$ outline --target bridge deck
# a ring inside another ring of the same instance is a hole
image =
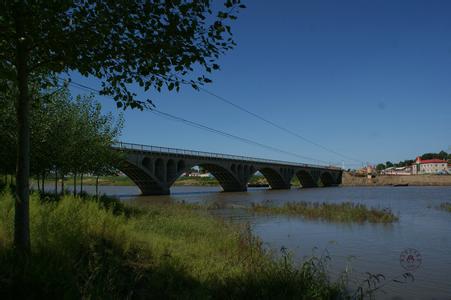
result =
[[[270,164],[274,164],[286,166],[299,167],[305,167],[319,169],[341,170],[341,168],[335,166],[327,165],[329,166],[302,163],[290,162],[284,161],[250,157],[234,155],[200,151],[181,149],[146,145],[121,142],[113,144],[113,148],[121,150],[136,151],[144,153],[156,153],[165,155],[175,155],[196,157],[203,158],[213,158],[229,160],[250,162]]]

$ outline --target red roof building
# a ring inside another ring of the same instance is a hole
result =
[[[417,157],[417,158],[416,162],[419,163],[423,164],[434,163],[447,163],[447,161],[446,160],[436,159],[432,159],[424,160],[420,158],[422,157]]]
[[[449,166],[451,165],[450,163],[449,165],[447,160],[437,159],[431,159],[425,160],[420,158],[422,157],[417,157],[415,162],[412,166],[412,174],[445,174],[449,172]]]

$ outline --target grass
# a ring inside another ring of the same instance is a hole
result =
[[[319,219],[328,221],[343,222],[357,222],[361,223],[365,222],[374,223],[389,223],[398,221],[398,217],[389,210],[387,209],[382,210],[374,208],[368,208],[362,204],[356,204],[348,202],[340,203],[328,203],[306,202],[290,202],[285,204],[282,206],[273,206],[266,204],[253,204],[250,208],[254,213],[271,214],[279,214],[297,216],[301,216],[308,219]]]
[[[175,186],[179,185],[180,186],[218,186],[219,184],[218,180],[216,178],[212,177],[192,177],[184,176],[186,177],[181,177],[177,179],[174,183]],[[253,175],[249,180],[249,184],[268,184],[267,180],[262,176],[257,176]]]
[[[100,201],[87,197],[64,196],[59,201],[43,200],[36,193],[32,194],[30,204],[30,224],[32,248],[31,256],[26,260],[17,261],[12,248],[14,205],[12,192],[5,188],[0,196],[0,298],[66,298],[70,299],[91,298],[115,298],[214,299],[265,299],[334,299],[346,297],[346,290],[342,282],[330,282],[322,259],[313,257],[299,264],[294,263],[287,254],[279,259],[264,250],[260,241],[252,235],[248,226],[233,225],[182,204],[154,205],[147,209],[132,209],[105,198]]]
[[[99,186],[134,186],[135,184],[129,177],[123,176],[100,176],[99,179]],[[83,185],[96,185],[96,177],[86,176],[83,179]],[[65,184],[69,186],[73,184],[73,176],[66,176],[64,180]],[[46,179],[44,183],[52,185],[54,184],[54,179]],[[77,177],[77,184],[80,184],[80,177]],[[33,178],[32,182],[37,184],[37,181]],[[61,183],[61,179],[59,179],[58,182]]]
[[[451,203],[449,202],[444,202],[442,203],[441,203],[439,207],[440,209],[451,213]]]
[[[296,176],[295,175],[292,179],[291,183],[292,187],[300,187],[301,185],[298,177]]]
[[[174,186],[218,186],[219,182],[213,176],[212,178],[208,177],[193,177],[185,176],[179,178],[174,182]]]

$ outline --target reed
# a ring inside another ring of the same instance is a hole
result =
[[[253,203],[250,209],[252,212],[262,214],[277,214],[295,216],[301,216],[308,219],[318,219],[337,222],[355,222],[362,223],[366,222],[373,223],[390,223],[398,221],[398,217],[392,213],[390,209],[384,209],[368,208],[362,204],[356,204],[348,202],[340,203],[299,202],[289,202],[279,206],[274,206],[267,203]]]
[[[451,212],[451,202],[444,202],[440,204],[439,208],[442,210],[449,212]]]

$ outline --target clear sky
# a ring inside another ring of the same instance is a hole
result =
[[[388,0],[384,1],[296,1],[292,0],[266,1],[250,1],[233,26],[234,37],[238,46],[220,60],[221,70],[212,75],[213,82],[205,88],[307,138],[336,151],[365,162],[397,161],[412,158],[424,152],[451,151],[451,1]],[[188,85],[179,92],[139,94],[140,99],[151,97],[159,110],[218,129],[298,154],[340,164],[344,159],[346,168],[356,166],[349,163],[355,163],[294,137],[219,101],[207,93],[194,91]],[[125,111],[125,126],[121,140],[129,142],[295,161],[310,161],[233,140],[162,118],[149,111],[129,111]],[[74,75],[72,80],[95,88],[99,87],[98,82]],[[117,112],[112,101],[99,97],[106,111]],[[81,90],[73,89],[75,95]]]

